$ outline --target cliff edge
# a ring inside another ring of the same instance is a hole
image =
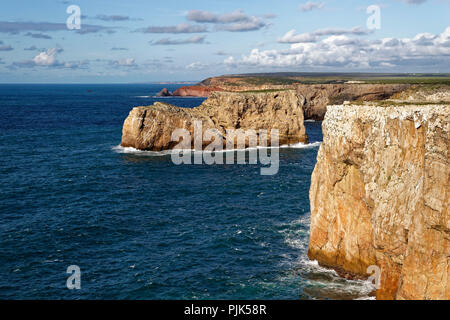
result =
[[[309,258],[343,273],[365,277],[369,266],[378,266],[381,271],[381,285],[377,293],[377,299],[450,299],[449,276],[450,237],[449,196],[449,173],[450,169],[448,155],[450,127],[450,104],[435,105],[410,105],[387,107],[374,105],[342,105],[329,106],[323,124],[324,141],[319,150],[318,159],[312,178],[310,193],[311,211],[311,227],[309,249]]]
[[[200,106],[192,109],[182,108],[159,102],[152,106],[133,108],[124,123],[121,146],[126,147],[132,147],[142,150],[158,151],[172,149],[179,143],[171,141],[171,135],[177,129],[185,129],[194,135],[194,121],[201,121],[203,132],[208,129],[217,129],[223,139],[227,129],[258,130],[268,130],[270,139],[270,129],[279,129],[279,141],[281,145],[308,141],[304,124],[302,99],[292,90],[276,92],[239,93],[213,92],[209,98]],[[203,149],[211,142],[204,140]]]

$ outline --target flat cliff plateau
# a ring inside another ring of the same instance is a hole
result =
[[[409,89],[412,85],[404,84],[357,84],[353,83],[337,84],[302,84],[280,85],[242,85],[242,84],[234,86],[227,82],[223,83],[217,83],[213,82],[215,86],[211,85],[184,86],[180,88],[173,93],[174,96],[182,96],[209,97],[212,92],[237,92],[274,91],[281,91],[289,89],[297,90],[298,95],[304,97],[303,106],[305,119],[323,120],[326,112],[327,105],[332,104],[340,104],[346,101],[353,101],[357,100],[366,101],[375,101],[388,99]]]
[[[381,269],[380,287],[377,291],[377,299],[450,299],[449,270],[450,247],[449,184],[450,167],[449,162],[450,104],[387,105],[339,105],[329,106],[323,124],[324,141],[319,150],[318,159],[312,178],[310,193],[311,211],[311,230],[308,256],[322,265],[336,269],[340,273],[360,277],[368,277],[368,266],[377,266]]]
[[[355,84],[332,84],[296,85],[295,88],[299,94],[305,98],[304,105],[304,114],[306,119],[323,120],[327,109],[327,106],[331,104],[341,104],[347,101],[377,101],[391,98],[394,94],[398,94],[410,88],[411,86],[407,84]]]
[[[176,107],[171,105],[158,102],[151,106],[133,108],[124,123],[121,146],[126,147],[132,147],[142,150],[159,151],[172,149],[179,143],[171,140],[172,134],[176,129],[187,129],[194,138],[194,121],[201,121],[203,132],[209,129],[216,129],[226,143],[225,134],[227,129],[257,130],[267,130],[270,139],[270,129],[279,129],[279,145],[296,143],[308,141],[304,124],[302,100],[293,89],[279,92],[236,93],[214,92],[201,106],[192,109]],[[202,149],[212,142],[204,139]],[[246,147],[249,146],[246,140]]]

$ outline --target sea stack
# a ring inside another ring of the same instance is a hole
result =
[[[166,88],[162,89],[157,95],[157,97],[165,97],[172,96],[172,94],[173,93],[169,92],[170,91]]]
[[[323,124],[324,141],[319,150],[318,161],[313,174],[310,192],[311,212],[311,228],[309,248],[309,257],[323,265],[357,277],[368,277],[368,266],[377,266],[381,271],[381,286],[377,293],[377,299],[450,299],[449,274],[450,238],[449,193],[449,167],[450,104],[381,106],[375,105],[339,105],[329,106]]]
[[[191,109],[178,107],[163,103],[157,102],[153,106],[139,107],[132,109],[123,126],[122,147],[132,147],[142,150],[158,151],[172,149],[178,144],[170,138],[175,129],[185,129],[193,134],[195,121],[202,121],[202,130],[215,129],[224,137],[227,129],[257,130],[266,130],[279,129],[279,144],[306,143],[308,140],[304,124],[303,109],[303,98],[298,96],[294,90],[276,92],[233,93],[225,92],[214,92],[201,106]],[[211,141],[204,141],[206,146]]]

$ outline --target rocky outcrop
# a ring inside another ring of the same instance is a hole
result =
[[[449,193],[450,169],[449,161],[450,105],[435,105],[384,107],[373,105],[363,105],[329,106],[323,125],[324,141],[319,150],[318,159],[312,178],[310,193],[311,209],[311,230],[308,256],[323,265],[354,276],[367,276],[367,268],[373,264],[381,269],[381,286],[377,293],[377,299],[450,299],[449,273],[450,239]]]
[[[173,93],[169,92],[170,91],[166,88],[162,89],[157,95],[157,97],[165,97],[172,96],[172,94]]]
[[[305,96],[304,110],[306,119],[323,120],[327,109],[327,105],[332,104],[341,104],[347,101],[357,101],[355,100],[370,101],[384,100],[391,97],[396,93],[402,92],[410,87],[410,85],[388,84],[367,84],[350,83],[346,84],[331,84],[309,85],[296,85],[295,87],[299,95]]]
[[[122,147],[132,147],[142,150],[158,151],[172,149],[179,143],[171,141],[171,136],[175,129],[186,129],[194,134],[194,121],[202,121],[203,131],[216,128],[223,138],[227,129],[258,130],[264,130],[279,129],[279,144],[288,144],[308,141],[305,129],[301,100],[294,90],[288,91],[264,93],[236,93],[214,92],[201,106],[192,109],[175,107],[171,105],[158,102],[151,106],[134,108],[125,121],[123,128]],[[205,140],[203,148],[211,142]]]
[[[209,95],[213,92],[217,92],[224,91],[220,88],[213,87],[199,86],[185,86],[176,90],[173,94],[173,96],[190,97],[209,97]]]

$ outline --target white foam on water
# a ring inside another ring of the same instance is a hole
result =
[[[354,299],[355,300],[376,300],[376,297],[374,296],[364,296],[366,297],[362,297]]]
[[[209,151],[197,151],[193,149],[177,149],[158,151],[149,151],[141,150],[131,147],[115,146],[111,149],[118,153],[129,154],[141,155],[152,156],[162,156],[171,155],[172,152],[192,153],[196,154],[200,153],[204,153],[208,154],[213,153],[241,152],[245,152],[254,150],[265,149],[303,149],[314,148],[320,146],[322,142],[315,142],[308,144],[300,143],[288,145],[283,145],[279,147],[275,147],[271,146],[266,147],[260,146],[242,149],[229,149]]]
[[[324,287],[332,291],[332,292],[341,293],[345,295],[349,294],[357,297],[354,299],[363,300],[372,300],[375,298],[370,296],[375,290],[374,284],[367,280],[351,280],[340,277],[335,270],[321,266],[317,261],[310,260],[306,255],[308,248],[308,244],[309,236],[305,235],[305,228],[309,230],[310,222],[310,213],[297,219],[286,225],[284,229],[279,232],[284,235],[286,245],[299,250],[299,257],[297,261],[288,263],[293,267],[302,269],[302,273],[311,275],[324,276],[316,280],[306,280],[313,286]]]
[[[316,273],[328,274],[334,277],[339,277],[339,276],[335,270],[324,267],[319,264],[318,261],[314,260],[310,260],[306,257],[302,257],[299,261],[300,265],[309,271]]]
[[[369,295],[376,290],[375,286],[368,280],[356,280],[346,279],[339,276],[335,270],[320,266],[318,262],[310,260],[306,257],[302,257],[299,262],[302,268],[309,273],[327,275],[329,278],[329,280],[309,280],[312,284],[325,287],[335,292],[341,292],[345,294],[349,294],[357,296],[356,300],[371,300],[375,298]]]
[[[298,143],[289,145],[283,145],[279,148],[286,148],[299,149],[303,149],[319,147],[322,143],[323,142],[315,142],[313,143],[306,144],[302,143]]]
[[[127,154],[141,155],[148,156],[163,156],[170,155],[171,151],[147,151],[141,150],[131,147],[123,147],[119,145],[112,148],[116,153]]]

